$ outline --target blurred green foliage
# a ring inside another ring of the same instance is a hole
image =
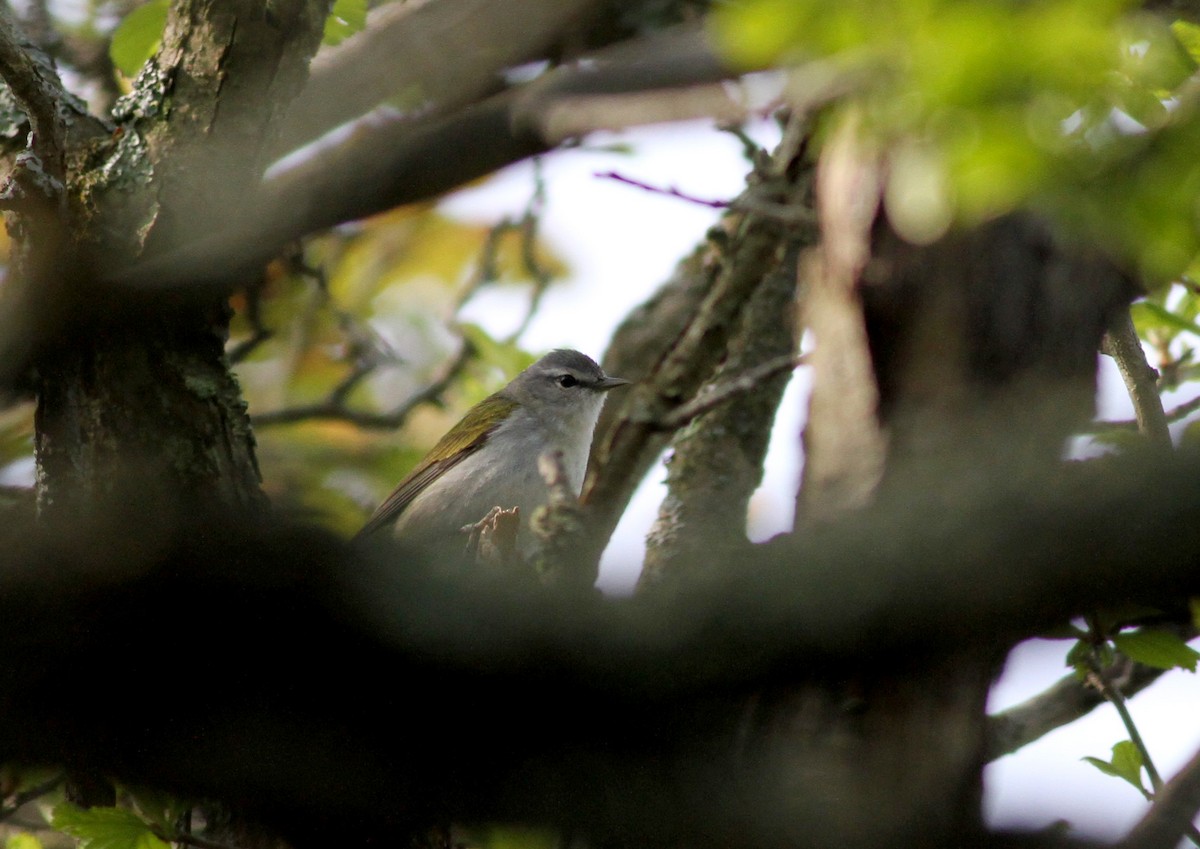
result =
[[[715,13],[713,31],[729,58],[747,67],[817,63],[853,82],[855,93],[839,101],[832,113],[854,110],[866,132],[877,141],[889,165],[887,212],[899,232],[915,241],[932,241],[955,223],[972,224],[1026,204],[1053,213],[1063,228],[1085,239],[1116,247],[1151,279],[1164,282],[1179,274],[1199,252],[1197,197],[1200,192],[1200,164],[1194,154],[1200,141],[1196,96],[1186,84],[1196,69],[1194,50],[1199,41],[1194,26],[1146,14],[1125,0],[733,0]]]
[[[507,229],[496,239],[492,227],[449,220],[432,207],[408,207],[350,225],[309,241],[299,262],[274,264],[257,294],[260,324],[272,334],[235,367],[254,416],[324,402],[356,369],[364,373],[339,403],[351,416],[314,416],[296,423],[255,427],[265,488],[273,500],[349,534],[468,407],[499,388],[534,359],[513,340],[493,339],[482,327],[458,322],[455,316],[462,302],[483,285],[529,285],[521,233]],[[418,406],[399,429],[361,426],[351,418],[355,412],[382,413],[394,409],[439,378],[464,344],[473,354],[436,402]],[[236,296],[230,348],[255,336],[245,294]],[[532,245],[540,269],[556,277],[567,269],[544,245]],[[513,289],[514,313],[520,310],[521,290]]]
[[[18,833],[8,836],[5,842],[5,849],[43,849],[41,841],[37,837],[32,834],[26,833]]]
[[[152,0],[134,9],[124,17],[112,34],[109,49],[109,54],[114,66],[127,77],[134,78],[142,67],[157,51],[160,45],[169,9],[169,0]]]
[[[367,0],[336,0],[326,21],[323,38],[323,43],[327,45],[335,45],[364,28],[366,24],[368,5]]]

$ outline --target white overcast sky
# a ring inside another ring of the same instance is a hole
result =
[[[740,190],[747,167],[737,140],[698,123],[641,129],[612,138],[592,138],[593,148],[615,139],[634,145],[633,156],[585,149],[560,152],[542,159],[547,195],[542,234],[571,265],[571,277],[552,290],[521,342],[532,351],[571,346],[599,358],[619,320],[635,305],[650,296],[719,216],[716,210],[670,197],[651,194],[595,174],[614,170],[627,177],[706,199],[730,199]],[[1085,756],[1108,757],[1111,745],[1127,737],[1113,709],[1106,707],[993,764],[987,771],[986,812],[991,823],[1039,828],[1066,819],[1080,835],[1115,838],[1140,818],[1147,805],[1132,787],[1100,773],[1080,759]],[[1161,772],[1168,777],[1200,747],[1200,680],[1193,674],[1175,670],[1131,702],[1131,711]],[[801,368],[784,399],[772,439],[766,477],[750,508],[749,535],[759,540],[788,528],[800,465],[799,439],[806,393],[806,376]],[[608,591],[628,590],[636,579],[644,542],[663,492],[661,463],[639,490],[602,563],[601,586]],[[533,188],[533,167],[527,163],[509,168],[480,185],[455,193],[442,204],[445,213],[483,224],[522,210]],[[1030,641],[1014,651],[990,698],[993,711],[1037,694],[1064,674],[1065,642]],[[499,335],[511,330],[519,320],[519,301],[511,291],[493,290],[469,303],[464,316]],[[1106,418],[1129,418],[1133,412],[1113,366],[1103,357],[1099,414]],[[768,147],[778,134],[766,121],[753,132]]]

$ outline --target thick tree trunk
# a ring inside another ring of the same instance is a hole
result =
[[[149,252],[162,251],[212,229],[246,187],[258,185],[270,132],[306,77],[308,61],[318,46],[330,0],[183,0],[173,3],[159,51],[115,110],[119,132],[63,135],[65,168],[56,174],[56,198],[9,222],[18,243],[15,267],[30,305],[33,388],[38,396],[35,424],[39,516],[45,521],[118,521],[129,529],[133,547],[148,545],[138,532],[201,510],[258,511],[265,505],[245,405],[223,354],[228,324],[227,292],[212,288],[184,296],[172,292],[132,291],[110,281],[115,273]],[[82,804],[112,804],[111,789],[76,776],[69,783]]]
[[[26,231],[27,238],[48,240],[66,232],[63,244],[77,247],[79,259],[57,262],[56,299],[34,359],[38,400],[36,431],[39,501],[43,516],[75,515],[82,509],[151,509],[211,503],[255,510],[263,505],[251,431],[240,392],[223,356],[228,318],[224,291],[212,289],[186,297],[167,292],[129,291],[103,281],[130,262],[206,233],[260,176],[271,133],[307,75],[307,63],[319,43],[329,0],[293,0],[265,5],[258,0],[187,1],[173,3],[160,51],[116,110],[121,130],[72,162],[90,165],[66,174],[67,220]]]
[[[79,328],[66,343],[50,350],[39,362],[36,431],[40,509],[45,517],[75,517],[93,508],[177,509],[211,503],[257,509],[263,506],[249,423],[237,384],[224,361],[223,347],[226,316],[222,305],[147,310],[142,321],[113,321]]]

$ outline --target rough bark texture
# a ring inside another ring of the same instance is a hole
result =
[[[668,492],[647,542],[648,548],[640,583],[658,585],[674,577],[694,578],[697,564],[716,569],[728,568],[734,553],[746,545],[745,530],[749,500],[762,479],[766,449],[778,404],[790,377],[789,371],[763,381],[754,389],[697,418],[676,436],[668,466]],[[746,305],[725,358],[709,385],[716,386],[754,367],[796,352],[795,324],[796,300],[795,251],[790,251],[764,279]]]
[[[598,425],[581,500],[587,512],[587,531],[577,542],[577,570],[593,584],[599,557],[636,487],[657,458],[671,433],[661,424],[670,412],[693,398],[721,363],[748,301],[784,255],[791,223],[776,213],[804,196],[808,186],[797,177],[804,141],[795,120],[778,149],[769,157],[761,153],[742,200],[766,210],[732,213],[709,232],[708,245],[680,264],[677,278],[647,304],[635,310],[617,330],[602,363],[608,373],[625,375],[636,383],[615,403],[608,403]]]
[[[107,288],[96,280],[102,269],[118,267],[148,250],[161,250],[219,219],[245,185],[257,181],[271,130],[304,80],[308,60],[317,47],[329,3],[309,0],[264,4],[255,0],[191,0],[173,4],[161,50],[116,111],[122,129],[86,152],[91,166],[66,175],[73,219],[28,232],[33,241],[67,231],[81,258],[58,263],[56,322],[44,326],[36,358],[39,505],[46,516],[70,516],[84,508],[105,508],[143,490],[183,503],[215,502],[254,509],[262,506],[253,440],[238,387],[223,358],[228,316],[221,290],[188,296]]]

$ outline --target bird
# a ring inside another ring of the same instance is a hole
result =
[[[631,382],[608,374],[591,358],[576,350],[555,349],[514,377],[505,387],[473,406],[381,503],[355,538],[377,537],[387,528],[395,540],[434,557],[463,558],[467,540],[463,529],[480,521],[494,507],[519,509],[518,552],[524,557],[531,555],[534,543],[527,523],[535,508],[547,502],[548,488],[538,469],[538,458],[548,452],[560,452],[567,485],[577,496],[581,490],[593,433],[608,391]]]

